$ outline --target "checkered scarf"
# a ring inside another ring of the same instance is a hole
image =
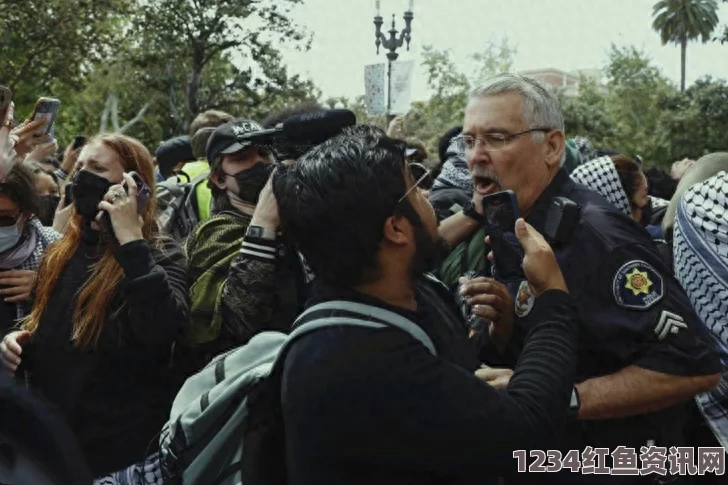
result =
[[[12,269],[25,270],[30,270],[35,271],[39,266],[46,249],[62,236],[51,228],[43,226],[39,219],[33,217],[28,222],[29,226],[29,230],[36,232],[36,246],[30,256],[17,267]],[[17,319],[19,320],[25,317],[25,310],[23,302],[16,304],[16,311]]]
[[[631,211],[629,199],[622,185],[617,171],[610,157],[604,156],[582,165],[576,168],[570,175],[575,182],[582,184],[604,196],[610,203],[628,215],[631,215]]]
[[[472,177],[468,169],[464,150],[461,143],[453,138],[446,152],[446,158],[441,171],[434,183],[431,191],[435,191],[447,188],[458,188],[464,190],[467,194],[472,194],[474,190]]]
[[[710,332],[720,353],[723,366],[721,381],[717,389],[695,396],[699,407],[722,445],[728,449],[728,172],[723,171],[703,182],[692,186],[682,197],[678,205],[674,233],[674,261],[676,277],[686,291],[694,308]]]

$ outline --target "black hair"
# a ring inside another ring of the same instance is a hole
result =
[[[40,207],[40,202],[33,173],[26,167],[22,165],[15,165],[2,182],[0,182],[0,195],[4,195],[17,204],[21,212],[27,212],[34,215],[38,214]]]
[[[33,164],[28,167],[33,175],[41,174],[49,175],[54,181],[56,185],[60,187],[59,179],[55,172],[38,163],[39,164]]]
[[[453,138],[461,134],[464,126],[456,126],[451,128],[439,139],[438,144],[438,150],[439,162],[441,166],[446,160],[446,156],[447,150]]]
[[[3,374],[0,378],[0,416],[4,417],[0,422],[0,444],[4,458],[12,465],[18,453],[27,452],[41,468],[50,475],[55,484],[76,485],[90,484],[93,479],[81,450],[70,428],[58,411],[51,404],[44,401],[16,383],[12,378]]]
[[[314,100],[307,100],[295,105],[289,106],[270,112],[262,121],[262,126],[267,129],[273,128],[282,123],[292,116],[316,112],[326,109]]]
[[[386,219],[393,215],[405,215],[415,226],[423,224],[407,200],[398,202],[406,194],[404,143],[387,137],[381,129],[366,124],[345,129],[343,133],[314,148],[289,167],[279,167],[274,177],[273,188],[279,207],[281,226],[286,238],[302,253],[317,278],[326,283],[346,287],[351,287],[375,280],[380,274],[377,259]]]
[[[676,191],[678,185],[678,181],[674,180],[666,170],[658,167],[651,167],[643,171],[648,181],[648,195],[660,198],[666,200],[671,200]]]

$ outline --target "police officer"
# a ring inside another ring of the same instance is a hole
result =
[[[553,447],[583,450],[587,446],[608,448],[611,454],[619,445],[634,448],[638,458],[641,447],[653,442],[658,446],[679,446],[685,417],[684,403],[696,394],[717,386],[721,367],[704,328],[683,291],[663,263],[647,232],[630,218],[612,207],[602,196],[572,181],[564,168],[564,123],[555,93],[539,81],[515,74],[502,74],[474,91],[466,109],[462,138],[475,189],[472,204],[442,223],[441,234],[452,243],[465,237],[443,266],[441,277],[446,284],[454,286],[460,276],[474,269],[487,276],[491,265],[485,259],[480,201],[483,196],[507,189],[515,192],[521,216],[543,234],[552,200],[557,196],[566,197],[581,207],[569,240],[553,248],[585,325],[572,401],[573,425]],[[509,345],[492,345],[484,331],[481,359],[494,364],[514,364],[520,343],[528,330],[533,297],[525,280],[503,284],[487,277],[467,280],[462,289],[465,297],[485,292],[490,293],[470,299],[474,314],[491,322],[494,329],[513,326]],[[578,475],[577,483],[600,481],[629,483],[643,479],[637,476]],[[603,466],[616,467],[609,455]],[[565,484],[569,476],[557,479]]]

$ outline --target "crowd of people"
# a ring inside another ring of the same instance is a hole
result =
[[[722,483],[728,432],[728,318],[728,152],[675,162],[669,172],[658,167],[663,162],[592,145],[589,140],[565,132],[558,96],[538,79],[503,73],[475,88],[468,99],[463,124],[444,132],[435,156],[395,119],[387,132],[370,125],[348,126],[322,144],[288,147],[256,136],[298,115],[314,115],[324,110],[314,102],[288,107],[258,121],[220,111],[200,112],[187,135],[166,140],[153,153],[137,140],[118,133],[77,138],[61,153],[51,136],[35,136],[43,120],[12,126],[12,108],[0,130],[0,353],[7,376],[0,383],[0,472],[32,481],[9,483],[189,484],[165,468],[165,432],[175,395],[211,362],[217,385],[227,372],[222,357],[254,343],[265,332],[288,334],[314,318],[321,327],[292,338],[279,372],[271,372],[286,451],[280,465],[289,484],[516,483]],[[498,251],[484,218],[483,197],[511,190],[518,217],[513,230],[522,256],[523,278],[501,278],[497,270]],[[583,462],[577,473],[563,465],[546,474],[522,473],[518,450],[552,450],[561,459],[577,449]],[[709,473],[676,473],[690,449]],[[587,454],[607,449],[593,467],[611,467],[612,473],[588,473]],[[640,473],[640,464],[661,462],[665,472]],[[202,412],[219,395],[202,394]],[[230,423],[215,422],[210,439]],[[566,200],[575,210],[554,215]],[[246,445],[242,454],[266,455]]]

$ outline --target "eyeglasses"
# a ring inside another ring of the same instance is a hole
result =
[[[20,212],[14,216],[0,215],[0,227],[8,227],[17,224],[17,223],[20,218],[22,214]]]
[[[539,132],[546,133],[553,130],[549,128],[534,128],[513,134],[491,133],[487,134],[483,137],[476,137],[468,135],[461,135],[452,139],[458,143],[461,150],[471,150],[475,149],[477,144],[480,144],[483,150],[489,152],[495,152],[503,150],[508,142],[516,138],[521,135],[534,132]]]
[[[409,163],[408,166],[410,174],[415,181],[415,182],[405,193],[398,201],[397,204],[398,204],[405,200],[411,192],[422,185],[427,179],[431,175],[432,171],[421,164],[417,163]]]

